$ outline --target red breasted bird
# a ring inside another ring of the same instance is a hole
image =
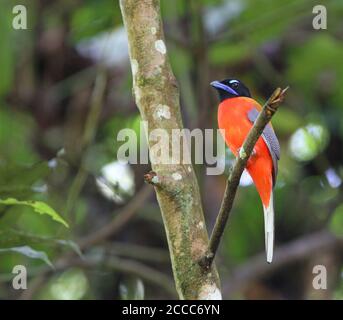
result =
[[[219,128],[225,130],[224,138],[226,143],[236,157],[244,141],[259,113],[262,109],[261,105],[252,98],[249,90],[241,81],[234,79],[226,79],[222,81],[214,81],[210,84],[218,91],[220,102],[218,112],[218,122]],[[274,235],[274,219],[273,196],[273,189],[276,180],[278,168],[278,161],[280,157],[280,146],[271,124],[268,124],[254,147],[253,152],[247,163],[247,170],[253,180],[262,201],[264,211],[265,241],[267,262],[271,263],[273,257]]]

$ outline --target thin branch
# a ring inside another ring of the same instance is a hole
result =
[[[142,188],[130,202],[123,208],[119,214],[115,216],[112,221],[107,224],[97,231],[82,239],[78,243],[81,249],[84,250],[107,239],[119,230],[131,220],[134,216],[138,210],[138,209],[142,207],[146,200],[153,194],[153,190],[148,186],[143,186]]]
[[[69,218],[74,222],[75,215],[71,215],[74,208],[76,201],[78,198],[87,179],[88,173],[84,168],[84,156],[88,148],[93,141],[98,125],[104,97],[107,81],[107,77],[106,72],[101,65],[98,71],[95,82],[94,88],[92,94],[89,113],[86,122],[84,131],[81,142],[81,156],[80,165],[77,173],[72,183],[66,203],[65,216]]]
[[[247,284],[255,279],[260,278],[267,274],[270,274],[275,271],[288,264],[301,260],[303,260],[316,253],[325,250],[336,248],[341,251],[343,244],[343,239],[339,238],[324,230],[308,235],[302,237],[291,242],[281,246],[276,249],[274,254],[275,258],[273,264],[265,264],[265,255],[262,253],[255,256],[242,265],[238,266],[233,272],[232,276],[223,283],[223,293],[226,297],[240,289],[245,287]]]
[[[157,186],[159,183],[160,185],[160,179],[157,175],[156,172],[152,171],[149,172],[144,175],[144,181],[149,184]]]
[[[89,257],[85,260],[83,260],[78,258],[68,261],[68,263],[57,268],[57,270],[63,270],[72,266],[77,266],[83,268],[87,268],[93,269],[97,267],[102,267],[106,269],[118,271],[122,273],[130,274],[135,275],[140,278],[156,286],[164,289],[172,298],[176,297],[175,287],[171,278],[163,273],[144,264],[133,260],[128,259],[124,259],[116,257],[97,258]]]
[[[150,267],[143,263],[130,259],[126,259],[113,256],[108,257],[102,254],[98,255],[93,255],[89,254],[83,260],[78,257],[74,257],[63,261],[61,260],[55,264],[55,270],[44,267],[35,269],[30,272],[30,275],[38,274],[39,276],[34,278],[29,284],[28,290],[25,290],[19,298],[21,300],[31,300],[37,293],[41,287],[47,283],[46,281],[47,277],[75,266],[88,269],[94,269],[98,268],[102,270],[104,269],[113,270],[122,273],[134,275],[149,283],[161,288],[165,290],[172,298],[176,297],[175,287],[171,278],[160,271]]]
[[[165,249],[158,248],[128,243],[122,242],[112,242],[105,245],[106,251],[109,254],[122,257],[132,258],[138,260],[149,262],[152,262],[160,264],[170,263],[170,257],[168,251]]]
[[[153,190],[148,186],[144,186],[127,205],[123,207],[121,211],[107,224],[98,230],[83,238],[77,242],[81,250],[84,251],[91,247],[104,241],[120,230],[134,217],[138,210],[152,194]],[[46,277],[52,272],[49,268],[43,268],[41,272],[30,289],[25,291],[21,296],[20,299],[31,299],[45,282]],[[58,258],[54,263],[54,265],[68,264],[69,261],[73,260],[75,256],[75,251],[69,252]]]
[[[285,93],[288,88],[285,89],[277,88],[267,101],[246,138],[242,146],[238,155],[237,155],[235,163],[227,181],[224,195],[220,210],[215,223],[210,240],[209,249],[204,258],[200,260],[200,264],[205,268],[209,268],[213,261],[216,253],[228,219],[239,184],[241,176],[245,168],[249,158],[257,141],[261,135],[265,127],[271,119],[277,110],[279,104],[283,101]]]

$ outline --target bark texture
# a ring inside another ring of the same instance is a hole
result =
[[[219,278],[214,265],[205,270],[199,264],[199,260],[206,254],[208,246],[208,235],[206,229],[197,181],[192,166],[178,163],[173,164],[153,163],[158,152],[153,148],[157,141],[149,135],[156,129],[162,129],[167,131],[170,137],[173,129],[183,129],[180,108],[178,87],[168,59],[160,13],[160,4],[158,0],[120,0],[121,10],[129,41],[129,49],[133,81],[133,93],[142,118],[148,125],[146,132],[149,142],[150,155],[152,162],[153,173],[146,177],[154,186],[164,222],[170,253],[177,292],[181,299],[220,299]],[[172,142],[170,138],[164,148],[171,150]],[[184,156],[181,147],[180,158]]]

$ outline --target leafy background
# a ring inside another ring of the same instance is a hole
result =
[[[18,1],[3,0],[0,12],[0,168],[0,299],[159,299],[176,298],[164,231],[157,202],[149,186],[143,186],[142,175],[150,169],[147,165],[126,166],[117,162],[116,155],[121,143],[116,140],[117,133],[124,128],[133,128],[139,135],[139,116],[131,95],[131,77],[125,37],[118,2],[111,0],[22,0],[28,11],[28,30],[12,29],[13,7]],[[263,219],[261,203],[254,188],[246,175],[242,181],[217,262],[221,276],[224,298],[247,299],[343,299],[342,258],[343,210],[342,198],[343,154],[343,42],[343,3],[339,0],[322,1],[327,8],[328,30],[314,30],[312,26],[313,8],[319,2],[308,0],[177,0],[173,1],[161,0],[168,51],[181,91],[182,112],[186,128],[216,128],[217,98],[208,85],[210,81],[231,76],[242,80],[250,87],[254,97],[262,103],[277,86],[290,86],[289,96],[274,118],[273,124],[281,142],[282,154],[276,191],[276,250],[282,259],[268,267],[264,261]],[[206,176],[204,166],[196,166],[209,230],[213,226],[225,185],[225,176]],[[25,265],[28,271],[28,290],[14,290],[12,286],[14,265]],[[328,278],[328,290],[314,290],[312,285],[314,265],[326,265]],[[233,160],[228,151],[228,167]]]

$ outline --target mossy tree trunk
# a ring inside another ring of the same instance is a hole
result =
[[[181,299],[220,299],[219,280],[214,264],[208,269],[200,268],[199,261],[208,250],[208,238],[196,176],[191,165],[179,163],[175,164],[155,163],[153,146],[157,142],[149,139],[150,154],[154,175],[150,182],[154,185],[158,201],[162,214],[168,242],[177,292]],[[122,14],[128,37],[131,66],[133,77],[133,90],[136,102],[143,120],[148,124],[147,137],[156,129],[166,130],[170,138],[172,129],[183,129],[180,108],[178,87],[168,59],[160,13],[160,2],[156,0],[120,0]],[[169,138],[167,148],[171,149],[171,140]],[[182,146],[179,156],[183,159]]]

